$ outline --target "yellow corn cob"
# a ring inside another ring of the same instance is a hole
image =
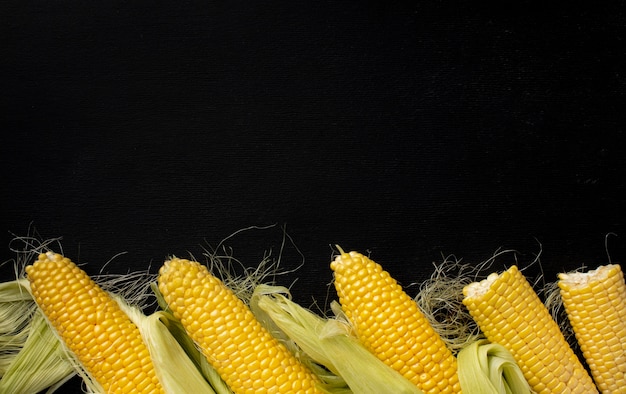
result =
[[[67,258],[52,252],[40,255],[35,263],[26,267],[26,272],[31,285],[33,297],[53,327],[92,378],[99,384],[106,393],[153,393],[164,392],[155,373],[149,352],[142,339],[139,330],[122,310],[117,302],[101,288],[82,270]]]
[[[560,273],[558,283],[564,306],[583,354],[599,389],[603,393],[626,393],[626,286],[621,268],[616,264],[610,264],[585,273]]]
[[[207,359],[236,394],[267,393],[322,393],[317,388],[317,378],[282,344],[269,333],[256,319],[246,304],[241,300],[203,265],[193,261],[174,258],[166,262],[160,270],[158,280],[159,289],[174,315],[180,320],[188,334],[200,348]]]
[[[463,291],[465,297],[463,301],[472,316],[489,341],[504,346],[513,356],[534,392],[542,394],[555,393],[598,393],[591,378],[567,342],[555,321],[530,284],[515,265],[499,275],[495,272],[482,282],[475,282],[465,287]]]
[[[378,264],[358,252],[342,253],[331,263],[331,268],[334,272],[336,289],[344,312],[354,327],[357,336],[364,345],[381,360],[417,386],[425,393],[460,393],[460,385],[458,380],[456,359],[440,337],[432,328],[428,320],[423,314],[414,300],[404,292],[400,285]]]

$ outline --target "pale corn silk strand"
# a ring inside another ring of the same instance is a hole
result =
[[[330,265],[335,277],[334,283],[343,311],[353,326],[357,336],[366,347],[385,363],[394,369],[426,393],[457,393],[461,391],[457,371],[457,361],[442,339],[434,330],[413,299],[407,295],[398,283],[377,263],[355,251],[348,253],[341,251]]]
[[[317,377],[292,354],[258,322],[246,304],[220,280],[209,272],[207,267],[197,262],[184,259],[173,258],[164,263],[160,270],[158,278],[159,290],[173,313],[181,322],[187,332],[235,394],[262,393],[321,393]]]
[[[53,252],[41,253],[36,263],[26,267],[26,273],[31,285],[33,295],[37,303],[66,345],[78,359],[88,375],[94,379],[106,393],[163,393],[163,389],[157,377],[147,348],[144,343],[138,328],[113,298],[99,286],[82,270],[67,258]]]
[[[580,347],[599,389],[603,394],[612,393],[626,393],[626,286],[621,268],[618,264],[609,264],[587,272],[560,273],[558,284],[563,304]]]
[[[507,270],[500,274],[494,272],[485,279],[468,285],[464,290],[464,302],[472,316],[489,341],[502,345],[512,354],[531,387],[537,393],[544,394],[565,392],[578,393],[594,393],[598,392],[591,378],[569,345],[557,324],[530,284],[514,264]]]
[[[415,299],[420,309],[430,322],[433,329],[437,332],[455,356],[460,351],[484,336],[463,304],[463,288],[475,280],[484,270],[489,269],[497,257],[513,251],[498,251],[489,259],[479,264],[464,263],[453,255],[447,256],[439,263],[433,263],[434,269],[430,277],[420,283]]]

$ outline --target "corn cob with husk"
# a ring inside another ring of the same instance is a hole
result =
[[[621,268],[616,264],[611,264],[586,272],[560,273],[558,283],[563,304],[580,347],[594,379],[599,389],[603,394],[612,393],[626,393],[626,286]]]
[[[346,253],[340,250],[340,253],[331,264],[335,279],[335,285],[343,311],[354,328],[356,335],[367,348],[380,359],[426,393],[457,393],[461,391],[457,373],[457,363],[456,359],[438,334],[433,330],[428,320],[422,313],[414,300],[404,292],[400,285],[378,264],[357,252]]]
[[[37,308],[32,298],[28,281],[21,279],[0,284],[0,393],[23,394],[28,394],[42,391],[47,389],[52,392],[62,385],[75,374],[75,370],[62,345],[47,324],[43,315]]]
[[[52,252],[41,254],[35,263],[26,267],[26,273],[31,285],[33,297],[51,325],[68,348],[80,362],[88,376],[93,378],[93,383],[97,390],[108,393],[163,393],[163,389],[154,369],[148,349],[144,343],[139,329],[113,298],[99,286],[82,270],[67,258]]]
[[[354,394],[378,394],[387,392],[397,394],[424,394],[416,386],[380,360],[363,346],[354,335],[351,335],[347,322],[343,322],[338,319],[323,318],[291,301],[289,291],[285,288],[273,286],[259,285],[254,291],[251,302],[252,310],[264,320],[268,319],[277,326],[271,332],[281,331],[315,361],[345,380]]]
[[[198,262],[174,258],[165,262],[160,270],[158,280],[159,290],[175,317],[179,319],[187,332],[229,386],[236,394],[261,393],[321,393],[317,377],[259,323],[247,305],[240,299],[203,265]]]
[[[120,296],[108,293],[70,260],[53,252],[39,254],[38,260],[26,269],[32,295],[38,306],[38,311],[47,321],[43,328],[43,334],[54,331],[54,341],[41,348],[49,350],[60,344],[72,372],[80,375],[92,392],[101,394],[120,393],[159,393],[174,394],[190,392],[201,394],[225,394],[232,393],[212,370],[190,359],[195,349],[185,345],[185,337],[173,316],[161,311],[146,317],[139,308],[131,306]],[[19,353],[28,358],[33,352],[25,346]],[[11,385],[13,392],[17,386]]]

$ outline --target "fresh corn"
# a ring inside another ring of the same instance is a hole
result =
[[[564,337],[559,327],[529,283],[515,265],[501,274],[493,273],[481,282],[474,282],[464,288],[464,303],[472,316],[489,341],[504,346],[513,356],[534,392],[542,394],[555,393],[598,393],[595,385]]]
[[[460,393],[460,385],[458,379],[456,359],[422,313],[416,303],[381,266],[358,252],[345,253],[342,251],[331,264],[335,279],[335,285],[343,311],[353,326],[357,336],[364,345],[382,361],[394,369],[426,393]]]
[[[194,340],[209,361],[236,394],[263,393],[322,393],[317,387],[318,380],[312,372],[307,368],[258,322],[246,304],[241,300],[203,265],[193,261],[174,258],[164,263],[159,272],[158,283],[159,290],[175,317],[179,319],[190,337]]]
[[[31,285],[33,297],[69,350],[74,354],[90,377],[94,379],[105,393],[162,393],[163,389],[155,373],[149,352],[143,341],[139,330],[113,298],[101,288],[82,270],[67,258],[52,252],[41,254],[35,263],[26,267],[26,273]]]
[[[318,363],[328,369],[326,377],[336,381],[335,387],[347,383],[352,393],[369,394],[391,393],[396,394],[424,394],[421,390],[371,353],[359,340],[349,333],[349,328],[345,321],[323,318],[291,301],[288,289],[264,285],[258,285],[254,292],[251,301],[251,306],[256,315],[262,319],[266,317],[292,340],[309,356]]]
[[[558,284],[565,309],[574,332],[597,386],[602,393],[626,393],[626,287],[622,270],[618,264],[610,264],[585,273],[579,272],[559,274]]]

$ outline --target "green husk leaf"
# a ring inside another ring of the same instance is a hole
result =
[[[142,331],[145,335],[148,348],[158,377],[167,393],[194,393],[215,394],[216,392],[205,379],[200,371],[184,350],[168,328],[169,314],[161,311],[154,313],[147,317],[142,325]]]
[[[458,365],[458,373],[462,391],[467,393],[486,394],[528,394],[532,392],[522,372],[510,352],[500,345],[483,339],[472,343],[460,351],[457,357]]]
[[[25,277],[9,282],[0,283],[0,378],[0,392],[22,393],[29,393],[38,392],[46,389],[46,393],[52,393],[59,389],[63,384],[73,376],[77,374],[84,380],[89,393],[104,393],[99,385],[89,376],[75,356],[68,350],[53,328],[49,324],[46,318],[33,299],[29,282]]]
[[[185,380],[189,379],[191,382],[184,381],[179,389],[167,391],[173,393],[201,393],[232,394],[232,392],[216,371],[208,362],[206,358],[197,347],[193,340],[189,337],[181,323],[167,309],[167,305],[156,284],[152,282],[151,287],[157,299],[158,304],[165,310],[155,312],[147,318],[148,322],[141,324],[147,326],[145,338],[150,350],[153,361],[160,375],[177,375],[165,377],[168,383],[163,383],[165,387],[170,385],[169,381],[175,381],[181,379]],[[193,377],[184,376],[187,370],[193,370]],[[197,384],[197,388],[187,388],[191,383]]]
[[[286,287],[261,284],[256,286],[251,296],[249,306],[258,321],[276,338],[282,343],[305,365],[323,382],[324,387],[320,387],[321,390],[335,394],[340,393],[352,393],[343,378],[334,372],[329,370],[321,365],[309,354],[303,351],[295,341],[287,335],[265,310],[259,306],[259,301],[262,296],[270,296],[274,294],[289,294],[289,290]]]
[[[0,283],[0,295],[2,295],[1,302],[4,303],[8,303],[22,301],[34,301],[30,292],[30,285],[27,279],[18,279],[12,281],[4,282]]]
[[[0,379],[5,374],[14,359],[23,347],[29,335],[31,318],[37,308],[29,291],[29,285],[27,281],[23,280],[15,280],[13,281],[0,283]]]
[[[337,320],[323,318],[291,301],[288,297],[289,293],[285,289],[264,285],[260,285],[255,292],[251,302],[257,308],[265,312],[275,325],[292,340],[297,344],[299,348],[316,362],[322,365],[330,371],[345,380],[352,392],[361,394],[402,393],[423,394],[418,388],[369,352],[355,337],[349,334],[349,328],[343,323]],[[339,388],[342,392],[346,392],[346,388]]]
[[[13,359],[10,366],[0,381],[0,393],[24,394],[36,393],[49,388],[48,393],[55,391],[60,385],[76,373],[62,344],[51,330],[41,312],[37,311],[31,318],[28,338],[20,352]]]

